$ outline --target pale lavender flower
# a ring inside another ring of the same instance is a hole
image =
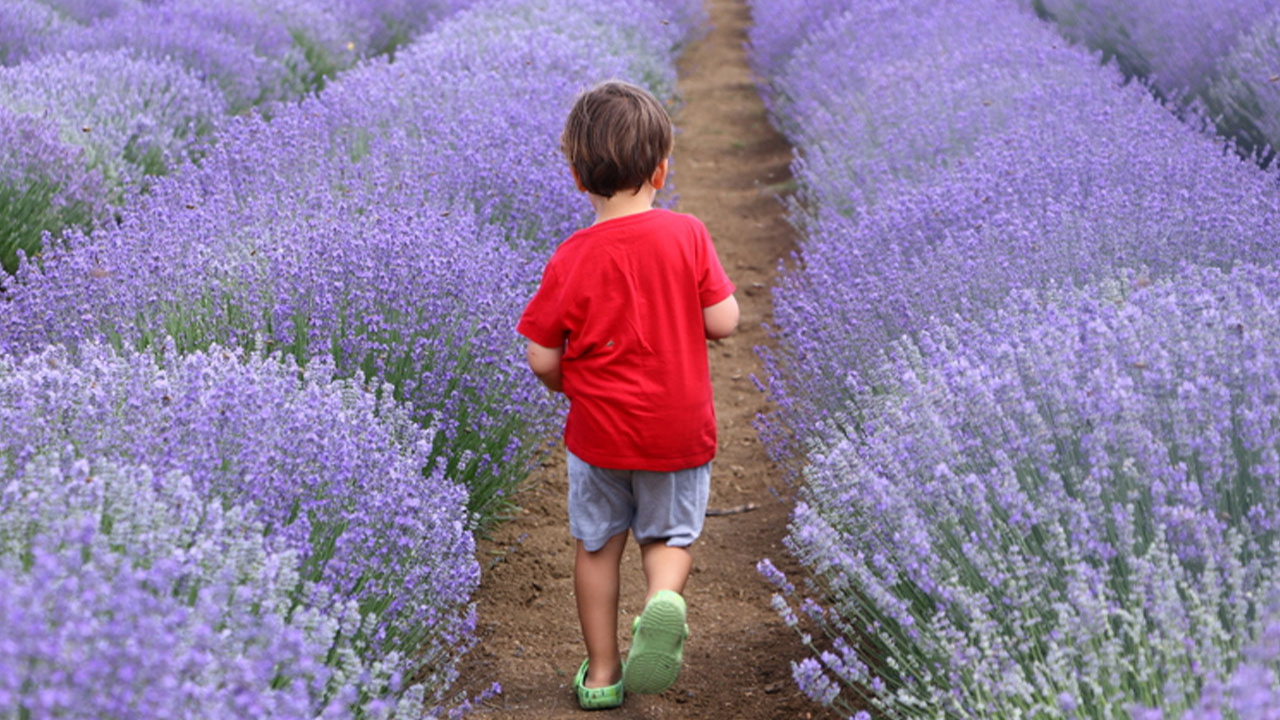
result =
[[[1217,71],[1207,92],[1207,100],[1213,112],[1220,115],[1218,125],[1220,131],[1241,141],[1248,149],[1267,154],[1280,147],[1280,69],[1280,10],[1255,23],[1250,31],[1243,35],[1228,54],[1218,62]]]
[[[831,705],[839,693],[840,689],[826,674],[819,663],[812,658],[806,658],[797,663],[792,661],[792,670],[795,680],[800,688],[809,698],[822,705],[827,706]]]
[[[795,224],[804,233],[797,262],[774,293],[780,352],[769,357],[770,389],[782,409],[766,433],[776,457],[792,460],[803,485],[787,543],[812,574],[826,610],[804,613],[854,652],[820,651],[826,671],[885,717],[1061,715],[1066,704],[1108,717],[1130,712],[1140,698],[1160,697],[1160,714],[1229,695],[1234,672],[1254,673],[1241,653],[1264,632],[1256,605],[1278,581],[1276,534],[1280,524],[1280,419],[1270,398],[1280,391],[1280,368],[1269,349],[1280,343],[1280,278],[1266,266],[1275,264],[1280,213],[1273,176],[1228,154],[1079,47],[1068,47],[1049,28],[1007,3],[872,2],[834,11],[800,42],[766,81],[776,122],[797,146]],[[796,678],[819,701],[827,698],[814,661]]]
[[[15,65],[48,52],[56,47],[68,25],[52,8],[35,0],[8,0],[0,5],[0,66]]]
[[[1240,36],[1280,6],[1275,0],[1230,0],[1207,3],[1188,0],[1038,0],[1038,5],[1049,18],[1059,23],[1065,34],[1115,57],[1126,73],[1147,78],[1165,96],[1190,98],[1203,95],[1213,77],[1215,63],[1227,53]]]
[[[398,651],[418,664],[439,663],[438,671],[449,672],[448,657],[467,640],[473,620],[467,602],[479,579],[463,489],[441,478],[441,471],[424,472],[433,439],[394,405],[385,389],[381,401],[356,381],[332,381],[332,367],[320,358],[302,370],[276,358],[254,358],[219,349],[179,357],[170,347],[163,360],[131,353],[120,356],[103,347],[83,346],[76,357],[58,347],[19,360],[0,358],[0,417],[7,431],[0,441],[0,477],[23,477],[25,464],[41,453],[72,447],[85,456],[151,467],[158,475],[181,470],[201,495],[252,508],[251,518],[262,524],[274,547],[297,555],[301,576],[338,604],[354,599],[380,616],[359,632],[371,651]]]
[[[306,595],[295,551],[273,549],[254,513],[205,495],[181,472],[155,475],[147,468],[55,456],[36,457],[21,473],[0,478],[0,664],[0,712],[17,716],[82,718],[260,717],[267,718],[350,717],[359,710],[342,698],[379,697],[392,685],[391,668],[379,663],[358,666],[360,671],[340,679],[326,663],[328,653],[351,653],[352,639],[339,633],[341,617],[358,612],[353,602],[321,611],[297,598]]]
[[[55,129],[39,118],[18,114],[0,106],[0,146],[7,150],[0,158],[0,267],[9,273],[17,270],[19,250],[30,257],[41,250],[43,233],[48,232],[57,237],[64,227],[86,224],[104,217],[108,192],[103,188],[100,173],[88,167],[83,149],[63,142]]]
[[[776,588],[782,591],[784,596],[790,596],[795,592],[795,588],[793,584],[789,582],[786,575],[774,565],[770,559],[766,558],[761,560],[757,563],[756,569],[764,578],[767,581]]]
[[[0,107],[37,118],[56,128],[63,142],[85,148],[88,165],[101,171],[107,181],[118,187],[134,188],[142,185],[146,176],[160,174],[200,152],[207,138],[226,112],[221,99],[180,66],[168,61],[137,59],[124,52],[48,55],[10,68],[0,68]]]

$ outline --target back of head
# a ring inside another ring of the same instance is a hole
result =
[[[579,95],[568,117],[561,139],[562,150],[583,185],[589,192],[608,198],[623,190],[639,191],[673,149],[673,132],[670,118],[662,104],[649,92],[638,86],[620,81],[606,81]]]

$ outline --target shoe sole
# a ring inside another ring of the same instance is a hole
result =
[[[680,597],[672,593],[676,598],[656,597],[648,603],[640,618],[624,670],[623,680],[626,691],[639,694],[654,694],[663,692],[673,684],[678,676],[682,665],[683,643],[687,633],[685,622],[685,605]]]

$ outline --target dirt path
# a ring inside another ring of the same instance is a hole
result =
[[[678,130],[673,169],[680,210],[699,216],[711,230],[724,265],[737,285],[743,320],[736,336],[709,346],[722,444],[713,469],[712,508],[729,508],[755,503],[755,511],[708,517],[703,536],[695,547],[695,569],[686,590],[692,634],[687,644],[685,669],[674,687],[660,696],[629,696],[624,707],[607,715],[614,718],[790,719],[820,716],[819,708],[800,695],[791,681],[789,663],[805,654],[793,631],[784,626],[769,606],[771,592],[753,568],[761,557],[784,559],[781,545],[790,507],[775,496],[788,491],[757,440],[751,421],[766,403],[750,378],[761,369],[753,348],[769,341],[761,325],[771,319],[769,290],[778,260],[792,250],[792,233],[775,194],[789,182],[790,147],[769,125],[746,63],[743,44],[750,17],[744,0],[708,0],[711,34],[687,50],[680,64],[679,92],[686,104],[675,118]],[[481,710],[481,716],[500,718],[582,718],[571,692],[572,678],[584,655],[572,592],[573,543],[568,531],[563,450],[533,479],[537,486],[522,496],[523,515],[501,528],[480,553],[487,567],[478,597],[480,642],[464,670],[465,688],[473,692],[498,679],[505,692]],[[623,562],[622,629],[641,608],[645,589],[637,547],[631,542]],[[629,629],[622,634],[624,649],[629,641]]]

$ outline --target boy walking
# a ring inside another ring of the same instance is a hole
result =
[[[584,710],[621,706],[625,691],[656,694],[671,686],[680,671],[686,629],[683,590],[693,562],[689,548],[702,530],[710,483],[710,463],[716,452],[716,425],[705,340],[728,337],[740,319],[733,284],[723,270],[704,224],[692,216],[653,208],[655,193],[665,185],[673,142],[672,122],[661,104],[645,89],[611,80],[580,95],[567,120],[560,142],[579,190],[586,193],[596,212],[595,224],[574,233],[559,246],[545,269],[541,285],[522,316],[517,331],[527,338],[530,369],[553,391],[566,393],[571,403],[564,434],[568,455],[570,532],[576,540],[575,593],[587,654],[573,685]],[[648,588],[646,607],[633,626],[633,642],[626,664],[621,661],[617,636],[619,567],[629,530],[640,546]]]

